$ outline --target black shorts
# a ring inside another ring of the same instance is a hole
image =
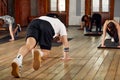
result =
[[[28,26],[27,30],[26,39],[29,37],[34,37],[36,40],[36,44],[39,43],[41,49],[45,49],[50,50],[51,49],[53,37],[55,33],[54,34],[54,30],[50,23],[46,21],[38,19],[36,19],[32,21]]]

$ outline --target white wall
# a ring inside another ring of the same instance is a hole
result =
[[[85,0],[81,0],[81,6],[80,4],[81,12],[81,16],[76,16],[76,0],[70,0],[69,9],[69,25],[80,25],[81,18],[82,14],[83,16],[85,12],[84,13],[85,9],[84,11],[85,7]]]

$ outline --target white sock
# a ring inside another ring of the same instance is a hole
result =
[[[17,66],[22,66],[22,62],[23,56],[20,54],[19,53],[13,61],[14,62],[15,62],[19,65]]]
[[[44,53],[40,50],[40,54],[42,58],[44,54]]]
[[[20,54],[18,54],[17,57],[21,62],[23,60],[23,56]]]

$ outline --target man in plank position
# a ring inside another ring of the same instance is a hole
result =
[[[7,27],[9,28],[9,32],[11,37],[12,38],[8,40],[10,41],[14,41],[16,36],[18,36],[18,32],[22,31],[21,30],[21,28],[19,24],[15,24],[15,22],[14,18],[8,15],[3,15],[5,16],[0,16],[0,26],[4,27],[2,26]]]
[[[41,57],[48,55],[50,52],[52,44],[52,41],[55,36],[60,35],[61,37],[61,38],[63,45],[64,49],[63,47],[63,55],[64,55],[62,59],[65,60],[71,59],[68,57],[69,47],[67,36],[66,28],[62,22],[57,18],[54,16],[48,15],[46,16],[42,16],[37,18],[32,21],[31,22],[28,26],[26,37],[26,44],[21,47],[18,52],[18,54],[14,60],[13,59],[12,66],[12,70],[11,74],[15,77],[19,78],[20,76],[19,70],[22,65],[23,58],[32,50],[33,58],[33,66],[34,70],[38,70],[40,66],[41,61]],[[35,48],[38,42],[41,49],[35,49]]]

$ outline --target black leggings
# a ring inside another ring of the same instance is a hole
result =
[[[116,31],[113,35],[107,28],[107,33],[112,37],[113,37],[115,42],[117,43],[119,41],[118,34]]]

